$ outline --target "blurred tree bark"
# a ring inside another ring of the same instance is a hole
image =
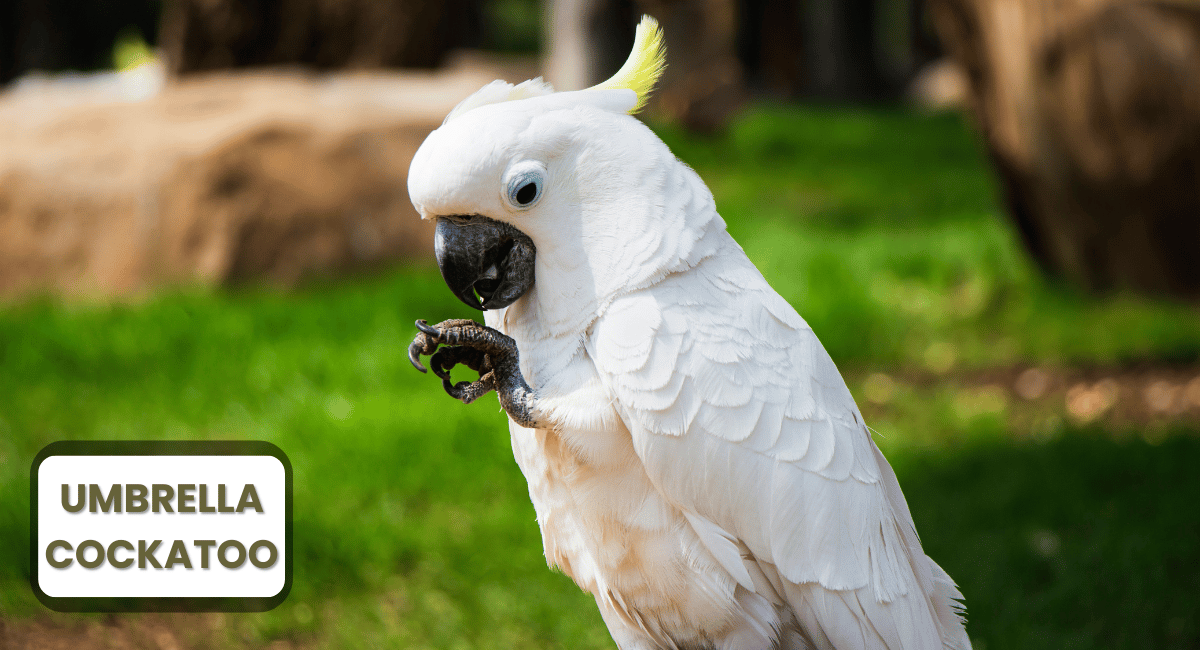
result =
[[[878,4],[877,0],[811,0],[807,5],[807,19],[804,34],[807,47],[804,48],[811,75],[808,85],[809,94],[824,98],[861,100],[881,98],[893,94],[878,64],[881,58],[875,32]]]
[[[114,42],[123,30],[134,30],[148,43],[155,44],[161,3],[156,0],[89,0],[82,2],[75,0],[0,0],[0,85],[32,70],[94,70],[111,66]]]
[[[918,67],[938,54],[926,31],[924,5],[917,0],[549,0],[547,77],[559,89],[577,89],[599,83],[617,70],[628,54],[634,26],[642,13],[654,16],[664,26],[669,64],[649,110],[705,132],[721,127],[752,92],[785,99],[804,97],[843,101],[897,99]]]
[[[898,98],[920,67],[938,57],[940,52],[925,15],[925,3],[915,0],[739,0],[738,52],[746,70],[747,81],[754,92],[787,99],[802,97],[840,101],[885,100]]]
[[[668,63],[659,88],[652,99],[652,108],[680,121],[693,130],[712,131],[721,128],[747,99],[742,65],[736,53],[737,21],[737,4],[735,0],[637,0],[637,13],[655,16],[663,26]]]
[[[1030,252],[1044,270],[1095,291],[1129,288],[1146,292],[1200,298],[1200,3],[1188,0],[1160,1],[1083,0],[927,0],[941,40],[970,78],[972,107],[999,174],[1009,211]]]
[[[436,67],[452,48],[473,44],[480,32],[479,0],[172,0],[164,15],[161,40],[170,71],[177,74],[220,69],[270,65],[299,64],[322,68]]]

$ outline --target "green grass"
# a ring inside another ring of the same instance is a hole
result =
[[[893,458],[925,548],[959,583],[968,604],[969,630],[978,650],[1016,649],[1157,648],[1196,648],[1200,639],[1195,613],[1200,605],[1195,586],[1200,578],[1200,512],[1192,502],[1200,490],[1200,479],[1194,469],[1200,460],[1200,441],[1192,430],[1154,447],[1134,437],[1118,444],[1096,430],[1071,434],[1044,444],[997,440],[916,456]]]
[[[42,302],[8,310],[0,319],[0,564],[0,612],[23,616],[39,609],[27,589],[28,465],[38,449],[56,439],[194,439],[251,438],[272,441],[288,453],[295,475],[295,582],[289,602],[270,614],[241,616],[231,642],[315,636],[337,645],[392,644],[401,647],[452,647],[463,639],[478,647],[550,647],[555,639],[590,638],[605,645],[598,614],[571,581],[546,569],[532,507],[511,455],[501,415],[493,402],[456,409],[434,378],[413,371],[405,355],[416,317],[469,316],[444,289],[435,269],[410,269],[350,286],[324,286],[286,295],[260,290],[229,293],[183,292],[136,306],[67,307]]]
[[[28,465],[41,446],[59,439],[263,439],[287,451],[295,471],[295,584],[290,599],[272,613],[235,615],[204,643],[215,647],[261,646],[278,639],[325,647],[612,648],[593,603],[566,578],[547,570],[523,479],[512,460],[502,415],[492,397],[468,407],[451,402],[434,378],[414,372],[404,355],[416,318],[469,317],[430,267],[407,267],[377,276],[293,291],[177,289],[132,305],[71,305],[44,298],[0,309],[0,617],[14,621],[43,613],[28,589]],[[1200,347],[1200,320],[1192,307],[1125,296],[1097,299],[1048,283],[1033,272],[994,203],[994,190],[972,136],[954,116],[916,116],[896,111],[763,108],[714,139],[661,130],[673,148],[708,180],[731,230],[775,286],[798,307],[843,367],[984,366],[1019,361],[1095,364],[1194,360]],[[1096,430],[1069,432],[1041,443],[1015,441],[1002,417],[956,418],[946,403],[905,403],[900,411],[925,415],[887,420],[881,443],[897,468],[928,551],[960,582],[971,611],[970,632],[982,648],[1186,648],[1200,644],[1195,617],[1200,518],[1190,502],[1199,491],[1200,435],[1183,430],[1158,446]]]
[[[975,137],[957,114],[918,116],[896,110],[860,110],[778,107],[755,110],[719,137],[694,136],[672,129],[661,129],[666,142],[708,182],[731,231],[775,288],[801,312],[838,363],[983,367],[1022,361],[1079,364],[1111,364],[1142,360],[1193,362],[1200,358],[1200,310],[1193,306],[1118,295],[1099,300],[1047,281],[1036,272],[997,203],[997,191]]]

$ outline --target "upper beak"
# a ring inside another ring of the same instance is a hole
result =
[[[446,283],[456,296],[471,307],[482,310],[503,308],[515,302],[533,286],[535,249],[532,239],[509,224],[478,215],[464,216],[438,217],[435,232],[435,252],[439,268]]]

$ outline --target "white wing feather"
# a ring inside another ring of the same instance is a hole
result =
[[[875,446],[835,365],[801,317],[773,290],[723,230],[719,250],[685,273],[668,276],[652,286],[616,299],[597,322],[587,341],[588,351],[633,437],[635,448],[657,490],[685,513],[708,548],[728,570],[735,544],[742,542],[765,573],[777,571],[788,602],[802,624],[820,626],[812,641],[822,648],[821,633],[837,648],[969,648],[953,599],[961,597],[947,576],[922,551],[894,474]],[[751,575],[733,566],[731,574],[745,587]]]

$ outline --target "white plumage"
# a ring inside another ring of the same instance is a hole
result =
[[[530,237],[537,249],[534,286],[510,307],[485,312],[486,323],[516,340],[522,373],[535,392],[536,429],[510,424],[515,458],[528,481],[548,560],[593,594],[614,639],[622,650],[662,648],[969,649],[954,583],[922,550],[894,473],[875,445],[837,369],[805,321],[772,289],[727,232],[705,184],[643,125],[625,113],[639,100],[636,92],[618,88],[554,93],[538,82],[516,88],[493,84],[465,102],[423,145],[413,161],[408,190],[423,218],[479,214],[511,225]],[[545,166],[545,188],[537,205],[523,210],[505,200],[504,177],[513,165],[531,160]]]

